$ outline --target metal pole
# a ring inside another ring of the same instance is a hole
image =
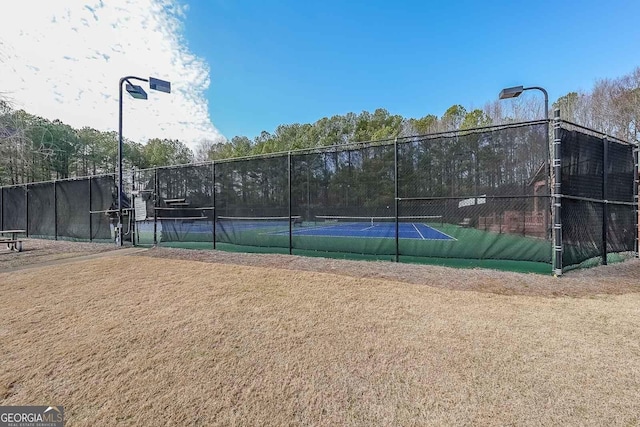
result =
[[[538,86],[531,86],[533,87],[529,87],[523,88],[523,91],[530,90],[537,90],[541,91],[544,95],[544,99],[545,113],[544,111],[545,120],[549,120],[549,115],[548,108],[549,104],[548,95],[547,91],[542,87]]]
[[[552,188],[553,210],[553,272],[556,277],[562,275],[562,231],[561,208],[561,144],[560,109],[554,110],[554,121],[553,125],[554,129],[553,151],[554,155],[553,162],[553,178],[554,184]]]
[[[29,200],[28,193],[28,185],[25,185],[24,189],[25,191],[25,216],[26,224],[25,222],[26,237],[29,237],[29,207],[28,198]]]
[[[216,209],[216,171],[216,167],[215,161],[212,165],[212,185],[213,211],[212,217],[213,225],[213,249],[216,250],[216,220],[217,216]]]
[[[137,80],[143,82],[148,82],[148,79],[132,76],[125,77],[122,77],[119,81],[119,133],[118,156],[118,234],[119,246],[123,246],[123,235],[122,230],[123,210],[122,206],[123,174],[122,170],[123,156],[123,136],[122,131],[123,109],[123,83],[128,82],[131,80]]]
[[[305,163],[307,170],[307,201],[306,216],[306,220],[310,222],[310,167],[309,160],[307,157],[307,161]]]
[[[608,141],[605,136],[603,139],[603,165],[602,188],[602,242],[602,264],[607,266],[607,241],[608,219],[608,212],[609,212],[607,199],[608,199],[607,191],[608,185],[608,178],[607,174],[608,164]]]
[[[53,181],[54,197],[54,239],[57,240],[58,238],[58,220],[57,222],[58,217],[57,210],[57,184],[56,180]]]
[[[550,153],[550,119],[548,111],[549,105],[548,96],[547,91],[541,88],[544,94],[545,104],[545,139],[546,145],[545,168],[545,174],[547,182],[547,193],[549,193],[551,186]],[[552,233],[551,228],[549,223],[549,219],[551,215],[551,209],[550,205],[549,208],[545,209],[544,220],[545,218],[545,231],[548,239],[552,238]]]
[[[640,258],[640,208],[639,203],[640,181],[640,145],[634,148],[634,160],[635,164],[634,173],[634,191],[635,213],[634,218],[636,234],[636,238],[635,247],[636,257]]]
[[[154,170],[154,191],[153,195],[154,199],[153,201],[154,209],[154,221],[153,242],[154,246],[157,246],[157,208],[159,204],[158,191],[158,169],[157,166]]]
[[[131,171],[132,193],[131,200],[131,204],[130,208],[133,209],[129,211],[129,233],[131,237],[132,246],[136,246],[136,238],[137,234],[136,231],[135,210],[135,198],[136,200],[135,191],[136,188],[135,183],[135,169],[136,168],[132,167]]]
[[[91,215],[92,207],[92,177],[89,177],[88,181],[89,183],[89,240],[91,243],[93,239],[92,218],[92,213]],[[102,207],[99,208],[102,209]]]
[[[394,202],[395,227],[395,262],[399,262],[399,199],[398,201],[399,195],[398,170],[398,152],[397,138],[394,139]]]
[[[126,79],[122,77],[119,82],[119,133],[118,156],[118,194],[117,198],[118,202],[118,212],[117,235],[117,245],[122,246],[123,244],[122,222],[123,216],[122,204],[123,176],[122,168],[123,158],[123,137],[122,132],[123,110],[123,84]]]
[[[544,109],[545,131],[546,152],[545,171],[548,187],[550,190],[551,184],[551,172],[550,168],[551,150],[549,126],[550,121],[549,112],[549,101],[548,92],[543,87],[537,86],[522,88],[522,91],[533,90],[538,90],[542,92],[544,96]],[[547,238],[553,240],[553,231],[549,226],[549,212],[553,217],[553,209],[545,209],[544,221],[545,221],[545,231]],[[521,93],[517,93],[516,97]]]
[[[545,172],[547,179],[547,183],[551,184],[551,179],[550,160],[551,156],[550,141],[550,133],[549,124],[550,120],[549,113],[549,103],[548,92],[543,88],[539,86],[535,86],[531,87],[523,88],[523,91],[530,90],[538,90],[542,92],[544,96],[544,108],[545,130],[546,152]],[[548,221],[548,213],[545,217],[545,227],[547,234],[547,238],[553,238],[553,231],[550,229]]]
[[[478,206],[478,197],[477,197],[479,193],[478,191],[479,183],[479,164],[477,152],[479,151],[478,143],[476,140],[476,147],[475,145],[476,152],[472,152],[473,159],[474,165],[474,180],[473,184],[474,188],[473,190],[474,194],[474,206]]]
[[[549,106],[548,95],[547,91],[541,88],[544,94],[545,104],[545,135],[546,149],[545,170],[545,174],[547,182],[547,194],[549,194],[551,186],[550,153],[550,119],[548,111]],[[545,209],[544,219],[545,221],[545,230],[547,239],[552,239],[552,233],[551,228],[549,223],[549,219],[552,215],[551,206]],[[547,200],[549,199],[545,197]]]
[[[289,227],[289,254],[292,255],[293,243],[292,238],[292,234],[293,230],[292,229],[292,181],[291,183],[292,177],[291,156],[291,152],[288,152],[287,158],[288,160],[288,199],[289,203],[288,210],[289,219],[288,217]]]

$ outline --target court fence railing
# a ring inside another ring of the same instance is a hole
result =
[[[614,261],[616,254],[638,255],[638,149],[635,145],[557,118],[545,120],[299,150],[193,164],[136,170],[128,177],[124,223],[129,225],[125,235],[133,244],[275,252],[308,255],[349,256],[398,261],[452,263],[456,265],[535,265],[556,275],[577,266]],[[115,174],[102,175],[4,187],[0,191],[0,228],[24,229],[29,237],[106,241],[113,239],[118,210]],[[347,231],[341,223],[349,218],[369,219],[376,234]],[[407,237],[406,229],[416,228],[415,237]]]

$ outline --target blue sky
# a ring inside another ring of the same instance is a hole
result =
[[[211,83],[206,93],[211,120],[217,129],[228,138],[237,135],[257,136],[262,130],[272,132],[279,124],[313,122],[325,116],[383,108],[406,117],[419,117],[429,114],[442,115],[449,106],[459,103],[468,108],[481,108],[486,102],[495,100],[501,87],[523,84],[545,86],[552,101],[570,91],[590,89],[596,79],[618,77],[640,66],[640,2],[636,0],[585,1],[444,1],[348,1],[328,0],[320,2],[284,0],[276,1],[191,0],[186,2],[188,8],[183,30],[189,50],[209,63]]]
[[[154,76],[173,82],[171,95],[150,91],[148,102],[124,99],[124,137],[143,143],[153,137],[178,139],[195,149],[202,140],[217,141],[237,135],[255,136],[264,130],[272,133],[279,124],[309,123],[328,116],[385,108],[393,114],[417,118],[429,114],[442,115],[450,105],[460,104],[468,109],[479,108],[496,99],[502,87],[524,84],[546,87],[552,101],[571,91],[589,91],[597,79],[621,77],[640,66],[640,0],[436,1],[282,0],[42,0],[35,9],[32,1],[16,2],[0,15],[0,93],[16,107],[49,119],[59,119],[76,128],[87,126],[101,130],[116,130],[118,122],[118,81],[123,75]],[[527,95],[540,98],[540,93],[532,92]]]
[[[118,83],[121,77],[131,75],[143,77],[153,76],[172,81],[172,94],[149,91],[149,101],[137,101],[128,96],[124,98],[124,117],[123,130],[125,138],[143,143],[153,137],[179,139],[193,148],[202,140],[220,140],[221,136],[213,124],[207,106],[205,91],[211,86],[208,62],[189,51],[185,35],[185,6],[175,0],[41,0],[35,8],[34,1],[15,2],[0,14],[0,97],[5,98],[15,107],[51,120],[58,119],[76,128],[87,126],[104,131],[113,131],[118,129]]]

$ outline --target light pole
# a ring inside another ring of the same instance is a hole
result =
[[[518,86],[506,88],[501,91],[498,98],[502,100],[504,99],[515,98],[521,95],[524,91],[531,90],[540,90],[544,95],[544,113],[546,141],[546,154],[545,171],[548,183],[550,182],[550,170],[549,166],[550,154],[550,146],[549,123],[549,115],[548,111],[549,107],[548,93],[544,88],[537,86],[528,87]]]
[[[167,93],[171,92],[171,82],[151,77],[149,79],[133,76],[126,76],[119,79],[119,133],[118,156],[118,214],[117,237],[117,244],[122,247],[123,243],[122,223],[123,215],[123,173],[122,169],[123,159],[123,136],[122,132],[123,114],[123,85],[126,81],[126,90],[134,99],[147,99],[147,94],[141,86],[132,84],[131,81],[148,82],[150,89]]]
[[[544,114],[545,120],[549,120],[548,108],[549,104],[547,91],[543,88],[538,86],[527,87],[519,86],[514,87],[506,88],[501,91],[499,95],[499,99],[503,100],[504,99],[515,98],[521,95],[524,91],[531,90],[539,90],[544,94],[545,110]],[[548,142],[548,136],[547,139]]]
[[[548,188],[551,192],[551,199],[553,200],[555,196],[550,177],[550,145],[549,124],[550,120],[549,115],[549,106],[548,93],[544,88],[537,86],[526,87],[522,86],[516,86],[503,89],[499,95],[499,99],[503,100],[504,99],[515,98],[521,95],[524,91],[531,90],[540,90],[544,95],[544,110],[546,151],[545,174]],[[549,236],[549,232],[548,209],[544,217],[547,239]],[[555,243],[557,239],[557,232],[555,225],[554,228],[551,232],[551,236]],[[555,180],[560,179],[556,175]],[[554,266],[557,262],[554,259]],[[559,217],[554,220],[559,220]]]

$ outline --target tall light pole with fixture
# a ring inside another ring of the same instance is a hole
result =
[[[504,99],[515,98],[521,95],[524,91],[531,90],[537,90],[541,91],[544,95],[544,100],[545,110],[544,114],[545,120],[549,119],[548,109],[549,105],[548,95],[547,91],[543,88],[538,86],[527,87],[519,86],[514,87],[506,88],[501,91],[499,95],[499,99],[503,100]]]
[[[120,79],[119,84],[119,133],[118,156],[118,214],[117,237],[117,245],[123,246],[123,227],[122,223],[123,217],[123,173],[122,169],[123,163],[123,136],[122,132],[123,114],[123,84],[126,83],[126,90],[133,98],[147,100],[147,94],[141,86],[132,84],[131,81],[148,82],[150,89],[167,93],[171,92],[171,82],[151,77],[149,79],[133,76],[127,76]]]
[[[521,95],[524,91],[531,90],[540,90],[544,95],[544,114],[546,138],[546,148],[547,158],[545,168],[547,178],[549,178],[550,168],[549,170],[550,150],[549,121],[549,104],[548,93],[544,88],[537,86],[528,87],[518,86],[506,88],[501,91],[498,98],[502,100],[506,99],[515,98]]]
[[[548,93],[544,88],[537,86],[527,87],[519,86],[502,89],[499,95],[499,100],[515,98],[521,95],[524,91],[531,90],[540,90],[544,95],[544,110],[546,151],[545,172],[546,179],[552,193],[550,198],[554,201],[555,195],[553,187],[551,186],[550,163],[550,158],[549,111],[549,104]],[[554,218],[554,225],[551,231],[552,239],[554,242],[554,258],[553,256],[554,271],[558,272],[558,269],[562,267],[555,264],[561,263],[561,254],[559,255],[555,254],[556,248],[561,246],[555,243],[561,238],[558,234],[560,231],[556,225],[560,218]],[[548,213],[545,216],[545,227],[547,230],[547,234],[549,228],[547,220],[546,220]],[[553,216],[559,216],[557,214]]]

